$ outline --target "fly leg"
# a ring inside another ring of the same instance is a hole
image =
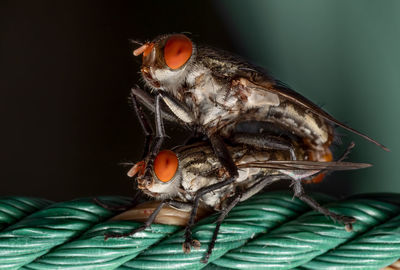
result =
[[[145,135],[144,150],[142,157],[143,160],[149,153],[150,151],[150,145],[154,135],[154,132],[152,127],[149,123],[149,119],[148,118],[144,113],[141,107],[141,106],[138,105],[137,100],[135,96],[132,91],[130,96],[132,105],[134,109],[135,113],[142,128],[144,135]]]
[[[195,248],[200,246],[199,240],[192,240],[192,233],[191,229],[194,224],[194,221],[197,214],[197,210],[199,206],[199,202],[202,196],[207,193],[216,190],[232,183],[235,181],[238,175],[238,169],[222,138],[215,133],[213,133],[208,135],[214,153],[223,167],[226,169],[229,175],[227,179],[221,182],[202,188],[197,191],[193,202],[193,206],[192,210],[187,226],[186,225],[184,236],[185,236],[185,240],[183,244],[183,250],[185,253],[189,253],[192,245]],[[219,225],[217,223],[218,228],[213,237],[212,244],[210,251],[210,255],[216,239],[220,224],[224,218],[226,214],[231,210],[229,209],[221,218]],[[204,258],[207,262],[208,257]]]
[[[350,153],[353,148],[355,147],[355,143],[353,142],[351,142],[348,147],[347,147],[345,151],[337,161],[340,162],[346,159]]]
[[[247,191],[243,192],[237,192],[230,203],[221,211],[219,216],[217,220],[216,219],[216,224],[210,244],[209,244],[207,252],[202,260],[203,263],[207,263],[211,255],[216,242],[220,227],[223,221],[227,215],[238,202],[243,201],[251,197],[267,186],[275,181],[280,180],[288,177],[284,175],[275,175],[273,176],[269,176],[259,181],[248,189]]]
[[[139,122],[140,123],[145,136],[144,149],[143,155],[142,156],[142,160],[148,154],[150,147],[150,143],[152,139],[153,135],[153,130],[146,116],[143,112],[141,107],[137,103],[137,101],[134,94],[131,93],[131,100],[135,113],[138,118]],[[114,206],[108,205],[97,198],[93,199],[95,203],[104,208],[111,211],[116,212],[120,212],[125,211],[133,207],[137,202],[138,197],[141,195],[141,191],[136,191],[136,192],[132,199],[131,204],[124,206],[120,206],[116,207]]]
[[[234,178],[238,177],[238,169],[236,165],[233,160],[231,155],[227,148],[227,147],[222,138],[218,135],[214,133],[210,135],[209,136],[210,142],[212,146],[214,152],[222,166],[228,171],[229,175],[229,177]]]
[[[150,149],[150,144],[154,134],[152,127],[149,123],[149,121],[147,117],[144,113],[141,107],[137,102],[136,95],[134,89],[132,89],[130,97],[133,108],[141,126],[145,136],[144,149],[142,157],[143,160],[148,154]],[[131,204],[124,206],[112,206],[107,204],[96,198],[92,200],[98,205],[108,210],[115,212],[120,212],[125,211],[131,208],[136,204],[137,200],[141,193],[140,191],[137,191],[133,197]],[[140,89],[135,91],[141,91]]]
[[[184,145],[190,145],[197,142],[202,141],[206,139],[208,139],[204,136],[205,135],[200,132],[199,131],[197,127],[194,127],[191,135],[187,138],[183,144]]]
[[[110,238],[119,238],[132,236],[138,232],[142,231],[149,227],[154,221],[160,211],[167,202],[163,201],[162,201],[157,208],[156,208],[143,225],[133,230],[126,233],[108,233],[104,235],[105,239],[106,240]]]
[[[131,95],[134,96],[139,103],[144,106],[152,112],[155,113],[155,98],[144,91],[137,86],[133,88],[131,88]],[[163,103],[162,105],[161,103],[161,114],[164,119],[172,122],[176,122],[178,120],[177,117],[170,113]]]
[[[355,143],[353,142],[351,142],[344,152],[337,161],[337,162],[341,162],[347,158],[351,151],[355,146]],[[328,170],[323,170],[319,172],[319,174],[323,174],[327,175],[331,172]]]
[[[220,228],[222,222],[225,218],[226,216],[236,204],[240,201],[242,194],[237,194],[226,208],[221,211],[219,216],[217,220],[216,221],[216,227],[215,227],[211,241],[209,245],[206,253],[204,257],[201,261],[203,263],[207,263],[211,255],[215,245]]]
[[[289,151],[292,160],[296,160],[296,156],[295,153],[294,148],[291,143],[278,137],[270,135],[263,134],[241,133],[236,133],[233,137],[232,142],[239,143],[261,148]]]
[[[193,227],[195,218],[197,214],[197,210],[199,206],[199,202],[202,196],[207,193],[216,190],[232,183],[236,179],[233,177],[229,177],[229,178],[221,182],[208,186],[202,188],[197,191],[193,201],[193,205],[189,220],[184,233],[185,240],[183,244],[183,250],[185,253],[189,253],[191,249],[192,246],[196,248],[200,246],[200,244],[198,240],[193,240],[192,237],[192,233],[191,228]]]
[[[164,128],[163,120],[161,114],[161,109],[160,105],[161,101],[161,95],[157,95],[156,97],[155,104],[155,113],[156,131],[156,135],[153,141],[146,158],[145,161],[146,167],[144,173],[144,178],[150,181],[151,177],[151,173],[153,170],[153,165],[155,157],[156,157],[159,152],[163,142],[166,136]]]
[[[158,95],[162,98],[164,102],[170,110],[175,116],[178,119],[184,123],[189,125],[193,125],[195,122],[195,118],[193,113],[186,105],[175,98],[171,96],[164,92],[163,93],[159,92]]]
[[[159,152],[163,142],[166,136],[164,128],[163,119],[162,100],[162,99],[167,106],[175,115],[175,119],[179,119],[183,122],[193,124],[194,120],[193,116],[190,110],[173,98],[165,94],[158,92],[155,98],[155,105],[154,109],[155,115],[156,135],[150,148],[145,162],[146,166],[144,173],[144,178],[150,181],[151,175],[153,168],[154,159]],[[144,94],[136,89],[134,95],[139,97]],[[132,89],[132,94],[134,91]],[[140,95],[137,93],[141,93]]]
[[[312,198],[306,194],[305,193],[304,189],[300,181],[296,180],[292,180],[293,189],[294,191],[294,195],[306,203],[313,209],[331,218],[335,221],[336,221],[340,222],[344,224],[347,231],[351,231],[352,229],[352,225],[356,220],[355,218],[341,215],[339,215],[322,206]]]

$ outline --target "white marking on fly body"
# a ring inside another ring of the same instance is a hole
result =
[[[216,210],[220,210],[219,208],[221,203],[221,199],[222,199],[229,189],[231,189],[231,185],[228,186],[223,188],[222,188],[214,192],[210,192],[203,195],[202,200],[205,204],[215,209]]]
[[[239,172],[239,175],[236,181],[237,182],[242,182],[247,181],[252,177],[258,175],[263,170],[259,168],[240,168],[238,172]],[[240,161],[237,165],[249,163],[254,162],[259,162],[266,161],[270,159],[269,155],[264,154],[266,153],[262,153],[259,155],[246,155],[244,158],[240,159]]]
[[[301,115],[295,110],[293,106],[289,105],[284,108],[282,120],[290,125],[298,127],[305,133],[310,135],[315,133],[316,137],[316,143],[320,144],[325,143],[328,139],[328,135],[327,131],[323,128],[319,127],[314,118],[310,114]],[[303,123],[303,125],[299,126],[299,123]]]
[[[206,68],[199,65],[197,65],[192,68],[192,71],[187,74],[186,80],[189,86],[190,85],[195,85],[199,79],[200,78],[203,76],[208,75],[210,75],[210,70]]]
[[[243,169],[239,169],[238,172],[238,176],[236,180],[236,182],[242,182],[246,180],[249,176],[249,168],[245,168]]]
[[[205,103],[210,103],[212,99],[216,99],[218,97],[219,91],[221,87],[213,78],[210,71],[205,68],[200,68],[197,70],[189,73],[187,79],[188,84],[192,86],[190,92],[194,95],[196,99],[200,104]]]
[[[245,103],[245,108],[248,109],[256,108],[265,107],[269,108],[269,106],[279,106],[280,102],[279,96],[273,93],[263,90],[259,90],[255,88],[250,88],[249,91],[249,95],[247,95],[247,100]]]
[[[219,107],[211,106],[206,106],[206,105],[202,107],[207,109],[207,113],[202,115],[200,118],[201,123],[206,126],[215,125],[217,125],[219,120],[227,120],[234,119],[238,115],[238,111],[234,112],[229,112],[226,110],[218,106]]]
[[[313,117],[312,117],[308,114],[306,114],[305,119],[305,123],[307,123],[311,130],[314,130],[314,132],[318,133],[318,138],[320,139],[321,143],[323,143],[327,141],[329,136],[326,130],[320,128]]]
[[[179,183],[178,179],[174,179],[166,183],[160,181],[156,179],[156,176],[153,176],[153,180],[151,185],[147,187],[147,190],[153,193],[157,193],[160,197],[161,198],[172,198],[178,195],[178,187],[180,183]]]
[[[159,82],[160,82],[161,88],[168,89],[168,91],[176,97],[178,97],[178,91],[181,87],[185,80],[186,75],[187,73],[186,69],[186,65],[181,69],[175,70],[171,70],[167,68],[163,69],[151,69],[153,78]]]
[[[300,170],[279,170],[279,172],[289,176],[289,177],[298,181],[300,181],[305,178],[316,174],[320,172],[322,170],[306,170],[308,171]]]
[[[284,118],[281,120],[283,120],[291,126],[298,127],[298,124],[294,119],[290,118]]]
[[[217,168],[216,161],[217,162],[215,157],[213,156],[203,163],[193,163],[188,166],[182,165],[181,173],[182,177],[181,184],[185,191],[191,192],[195,192],[199,189],[208,185],[218,182],[218,178],[217,180],[216,177],[205,177],[200,175],[199,176],[200,172],[209,171],[213,168]]]
[[[303,127],[300,127],[301,130],[308,135],[311,135],[311,130]]]

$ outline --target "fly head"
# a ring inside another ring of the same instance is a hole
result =
[[[141,161],[135,164],[128,173],[128,176],[132,177],[137,174],[138,188],[142,190],[146,194],[157,199],[164,199],[176,197],[179,192],[182,177],[180,168],[179,167],[179,161],[177,156],[172,150],[163,150],[158,153],[154,161],[154,164],[149,176],[144,173],[145,162]]]
[[[186,76],[190,71],[196,55],[196,47],[188,37],[182,34],[172,34],[168,35],[163,35],[156,38],[152,41],[144,44],[132,53],[136,56],[143,55],[141,70],[141,73],[144,80],[149,87],[156,90],[164,89],[175,94],[184,84]]]

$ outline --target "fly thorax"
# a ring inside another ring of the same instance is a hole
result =
[[[185,181],[183,186],[187,194],[186,199],[190,201],[194,198],[195,193],[200,189],[222,181],[216,177],[193,175],[191,175],[195,177],[189,177],[191,181]],[[205,194],[202,196],[201,201],[206,205],[210,207],[215,208],[221,203],[221,200],[231,193],[232,185],[229,185]]]
[[[181,169],[182,177],[182,182],[181,184],[184,190],[188,192],[194,192],[203,187],[208,185],[208,183],[217,181],[212,177],[202,176],[214,168],[209,162],[205,161],[206,162],[191,162],[187,164],[182,164],[182,171]]]
[[[188,82],[191,86],[189,90],[191,94],[195,109],[198,111],[198,123],[206,127],[211,125],[215,126],[220,121],[232,119],[237,115],[238,110],[234,109],[237,103],[237,98],[229,94],[226,86],[215,80],[208,69],[204,68],[199,70],[188,76]]]

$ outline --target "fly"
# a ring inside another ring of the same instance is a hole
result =
[[[227,136],[237,123],[243,121],[261,121],[271,123],[278,129],[287,130],[300,137],[306,139],[311,146],[331,144],[333,136],[333,125],[340,126],[355,133],[387,150],[385,146],[367,136],[340,122],[316,105],[281,82],[275,79],[264,71],[226,52],[195,44],[186,36],[182,34],[173,34],[158,37],[152,41],[144,44],[134,51],[134,55],[143,55],[141,73],[147,86],[156,92],[178,119],[187,125],[200,126],[203,132],[208,135],[215,133],[220,133]],[[143,95],[139,93],[138,97],[141,102]],[[132,93],[136,94],[135,88]]]
[[[135,164],[127,174],[131,177],[138,175],[137,179],[138,187],[147,195],[161,202],[157,208],[142,227],[126,234],[116,235],[117,237],[130,236],[150,226],[162,208],[167,205],[182,211],[191,211],[190,219],[194,220],[198,208],[211,209],[220,213],[213,236],[206,253],[202,260],[205,264],[208,261],[216,241],[220,226],[224,218],[236,204],[249,198],[274,182],[284,179],[289,179],[293,188],[294,195],[308,204],[316,211],[347,224],[346,229],[351,230],[351,224],[356,220],[351,217],[341,216],[323,207],[305,193],[301,183],[306,179],[311,179],[322,171],[351,170],[369,167],[371,164],[344,162],[340,161],[334,162],[321,162],[304,160],[307,154],[300,148],[295,147],[297,160],[291,160],[290,156],[287,151],[263,149],[258,149],[244,145],[228,146],[229,151],[236,165],[239,169],[239,174],[235,181],[227,185],[217,186],[228,177],[209,144],[205,142],[199,142],[189,145],[176,147],[171,150],[162,150],[156,156],[151,174],[150,182],[144,175],[145,162],[141,161]],[[189,246],[184,243],[182,248],[185,253],[190,252],[190,246],[197,247],[201,244],[194,238]],[[200,192],[199,202],[196,206],[194,203]]]

